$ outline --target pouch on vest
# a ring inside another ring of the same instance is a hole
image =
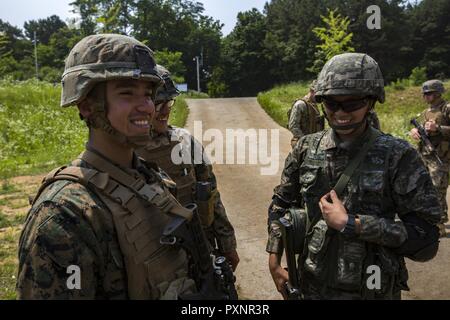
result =
[[[212,183],[205,181],[197,181],[196,184],[196,202],[198,209],[199,216],[201,223],[203,227],[207,227],[211,226],[214,220],[214,210],[217,194],[217,189],[212,189]]]

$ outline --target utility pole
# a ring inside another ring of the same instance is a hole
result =
[[[37,46],[36,31],[34,31],[34,49],[35,61],[36,79],[39,79],[38,69],[38,65],[37,50]]]
[[[195,59],[196,63],[197,79],[197,86],[198,92],[201,92],[200,83],[200,67],[199,56],[196,56]]]

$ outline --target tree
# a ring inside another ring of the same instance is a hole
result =
[[[47,18],[37,20],[31,20],[24,23],[25,36],[30,40],[34,40],[34,32],[36,32],[36,36],[39,43],[44,44],[48,44],[52,35],[57,32],[62,28],[66,27],[66,25],[57,15],[53,15]]]
[[[80,18],[80,28],[84,37],[95,33],[97,28],[98,8],[98,4],[99,0],[75,0],[68,5],[73,6],[73,13],[79,14]]]
[[[215,95],[250,96],[255,95],[260,91],[269,88],[273,82],[268,74],[269,70],[269,62],[266,58],[264,43],[266,32],[266,17],[256,9],[253,9],[248,11],[239,13],[237,17],[237,24],[231,33],[223,40],[220,65],[214,69],[210,83],[212,87],[210,94]]]
[[[168,69],[171,74],[171,78],[177,83],[184,83],[184,74],[186,71],[185,65],[184,67],[181,57],[182,57],[182,52],[171,52],[166,49],[155,52],[155,59],[157,63],[163,66]]]
[[[347,31],[350,21],[348,17],[344,17],[335,10],[328,10],[328,16],[321,16],[322,19],[326,26],[327,27],[317,27],[312,30],[316,36],[320,39],[322,43],[316,46],[319,49],[316,53],[316,59],[312,68],[311,71],[318,73],[326,62],[334,56],[342,53],[355,51],[351,44],[353,33]]]
[[[414,27],[412,43],[414,52],[416,55],[415,59],[419,65],[426,67],[428,76],[433,77],[440,75],[450,76],[450,22],[448,18],[450,15],[450,2],[447,0],[424,0],[412,9],[411,15]]]

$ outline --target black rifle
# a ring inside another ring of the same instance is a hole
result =
[[[183,217],[174,215],[171,221],[166,227],[160,240],[161,244],[181,246],[187,253],[190,261],[190,273],[197,286],[198,292],[193,294],[182,296],[181,299],[192,300],[238,300],[237,292],[234,284],[235,280],[230,264],[223,256],[216,257],[212,255],[208,246],[207,241],[198,216],[197,205],[192,203],[185,207],[193,212],[192,219],[189,221]]]
[[[410,121],[412,125],[417,128],[418,132],[419,132],[420,138],[427,152],[435,157],[439,164],[442,165],[442,161],[439,157],[435,148],[431,142],[427,133],[423,126],[420,125],[415,118],[414,118]]]
[[[284,284],[285,290],[286,295],[287,293],[288,300],[301,300],[301,295],[299,287],[299,278],[294,247],[294,237],[296,236],[293,232],[293,225],[291,221],[283,217],[279,219],[282,228],[284,229],[283,234],[283,240],[286,257],[287,264],[288,268],[289,280]]]

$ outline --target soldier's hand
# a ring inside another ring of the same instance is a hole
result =
[[[273,253],[272,252],[269,256],[269,269],[278,292],[282,295],[286,301],[288,297],[287,294],[285,290],[285,284],[289,279],[288,271],[281,267],[279,260],[281,260],[280,259],[277,254]]]
[[[427,132],[436,132],[437,130],[437,126],[434,120],[430,120],[425,123],[424,127]]]
[[[236,270],[238,263],[239,265],[240,259],[236,250],[234,250],[226,253],[223,253],[223,256],[230,262],[233,272]]]
[[[319,206],[321,210],[324,219],[329,227],[339,231],[343,229],[347,223],[348,215],[346,210],[342,202],[338,197],[335,191],[331,190],[330,192],[325,195],[320,199]]]
[[[411,129],[410,133],[410,137],[415,140],[418,141],[420,140],[420,135],[417,128],[412,128],[414,129]]]

